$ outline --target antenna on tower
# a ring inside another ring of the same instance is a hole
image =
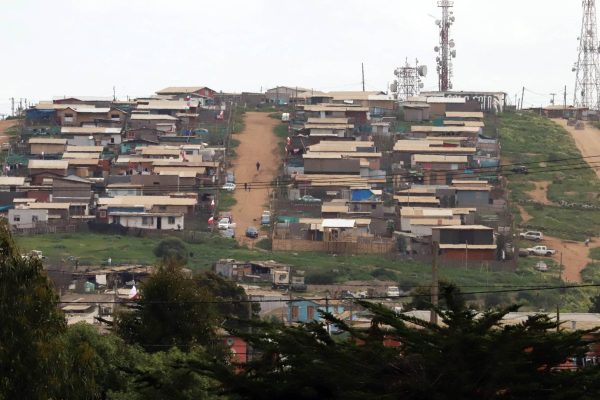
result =
[[[574,97],[574,105],[577,107],[583,107],[593,110],[598,110],[600,105],[600,75],[598,57],[600,50],[597,37],[595,0],[582,0],[583,14],[581,28],[581,33],[579,37],[578,58],[572,70],[576,75]]]
[[[439,91],[446,91],[452,88],[452,84],[451,79],[453,75],[453,70],[452,59],[456,57],[455,43],[453,39],[450,39],[450,26],[456,21],[452,11],[448,10],[453,7],[454,3],[453,1],[445,0],[438,0],[438,7],[442,8],[442,19],[434,21],[438,27],[439,25],[439,35],[440,37],[439,46],[435,46],[434,51],[439,54],[436,58],[439,84]]]
[[[413,66],[409,64],[408,59],[406,59],[404,67],[399,67],[394,70],[394,74],[397,78],[390,86],[392,92],[395,93],[395,98],[400,101],[406,101],[410,97],[418,96],[423,85],[421,78],[427,76],[427,67],[424,65],[419,65],[418,60],[415,60],[415,65]]]

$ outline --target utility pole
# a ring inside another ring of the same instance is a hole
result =
[[[520,107],[521,111],[523,109],[524,99],[524,94],[525,88],[523,85],[522,91],[521,102]]]
[[[365,89],[365,85],[364,68],[364,63],[361,63],[362,75],[362,90],[364,93]]]
[[[566,110],[567,106],[567,87],[565,84],[564,88],[563,99],[563,114]]]
[[[551,104],[554,105],[555,103],[555,99],[556,93],[550,93],[551,97],[552,95]]]
[[[433,324],[437,324],[437,314],[435,309],[437,308],[438,304],[439,289],[438,282],[438,254],[439,244],[435,240],[432,244],[432,251],[433,255],[432,262],[432,274],[431,297],[431,301],[432,307],[430,313],[430,322]]]
[[[14,97],[12,97],[10,98],[11,102],[11,116],[14,117],[15,115],[15,101]]]

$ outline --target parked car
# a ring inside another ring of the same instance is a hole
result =
[[[550,256],[554,255],[556,251],[547,247],[548,246],[533,246],[535,247],[527,248],[529,255],[546,256]]]
[[[222,189],[227,191],[230,192],[234,191],[236,188],[236,187],[235,183],[227,182],[222,187]]]
[[[235,237],[235,233],[234,229],[227,229],[223,230],[220,230],[220,233],[222,237],[234,239]]]
[[[235,229],[236,225],[236,224],[230,221],[232,220],[228,217],[223,217],[225,218],[221,218],[218,223],[218,229],[221,230],[231,229]]]
[[[253,238],[257,238],[259,235],[257,228],[253,227],[248,227],[245,233],[246,237]]]
[[[389,297],[399,297],[400,295],[400,291],[398,287],[395,286],[391,286],[387,288],[386,292],[386,296]]]
[[[263,212],[261,216],[261,225],[269,225],[270,223],[271,215],[270,211],[263,211]]]
[[[545,272],[549,269],[546,263],[545,262],[540,260],[540,261],[537,262],[534,268],[539,271],[541,272]]]
[[[522,239],[537,241],[541,241],[544,237],[542,232],[536,231],[526,231],[528,232],[523,232],[518,235]]]
[[[511,171],[517,174],[528,174],[528,167],[523,165],[516,165],[518,166],[513,166],[511,169]]]
[[[300,198],[300,201],[308,203],[320,203],[322,200],[318,198],[316,198],[310,195],[305,195]]]

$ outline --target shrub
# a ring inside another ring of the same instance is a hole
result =
[[[307,275],[305,279],[306,284],[312,284],[329,285],[335,283],[335,274],[332,272],[314,272]]]
[[[181,239],[174,237],[169,237],[160,241],[156,246],[153,251],[155,256],[165,261],[169,260],[174,261],[180,264],[184,264],[187,263],[188,257],[188,250],[186,245]]]

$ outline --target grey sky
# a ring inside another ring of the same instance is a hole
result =
[[[258,91],[278,84],[302,86],[322,90],[360,90],[360,63],[365,62],[367,90],[385,90],[393,77],[392,71],[408,57],[429,66],[430,74],[425,81],[426,89],[437,89],[434,64],[437,33],[432,15],[440,15],[435,0],[221,0],[217,1],[173,0],[3,0],[0,16],[0,41],[3,55],[0,67],[0,114],[10,109],[8,97],[42,100],[63,95],[87,95],[110,96],[114,84],[119,98],[149,94],[165,86],[178,85],[204,85],[223,91]],[[548,103],[550,92],[561,92],[566,83],[571,102],[574,80],[571,68],[575,60],[582,2],[575,0],[456,0],[454,9],[456,20],[453,30],[457,53],[454,65],[454,90],[500,90],[508,92],[511,98],[524,86],[536,93],[526,92],[525,105]]]

